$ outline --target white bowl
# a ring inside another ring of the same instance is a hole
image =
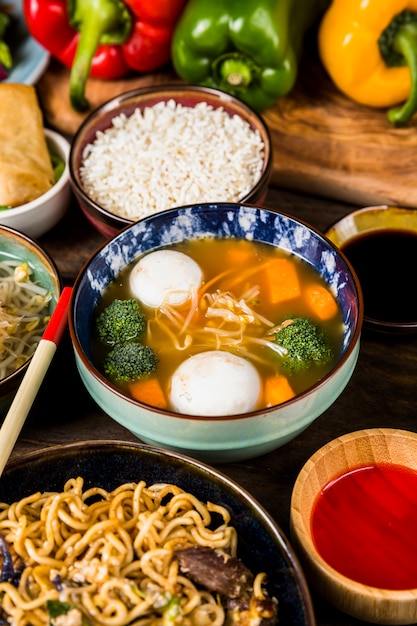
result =
[[[69,174],[68,161],[70,145],[66,138],[52,130],[44,129],[45,136],[49,150],[65,161],[65,169],[57,183],[45,193],[28,203],[0,212],[0,224],[16,229],[30,237],[37,238],[41,236],[51,229],[61,220],[68,208],[71,195],[71,190],[69,182]]]

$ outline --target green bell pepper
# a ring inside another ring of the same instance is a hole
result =
[[[329,4],[328,0],[189,0],[176,26],[172,42],[171,57],[174,69],[179,77],[191,83],[217,88],[239,98],[256,110],[260,111],[274,104],[292,89],[297,78],[299,61],[306,32],[321,16]]]

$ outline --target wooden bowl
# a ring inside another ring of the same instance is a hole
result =
[[[394,589],[387,586],[366,584],[341,573],[327,562],[318,551],[312,529],[312,520],[318,498],[329,483],[353,470],[365,466],[378,466],[389,470],[398,465],[409,476],[417,479],[413,472],[417,470],[417,434],[402,430],[382,428],[357,431],[337,438],[318,450],[306,463],[300,472],[294,486],[291,502],[290,525],[292,543],[297,552],[307,577],[313,587],[330,603],[345,613],[362,620],[378,624],[415,624],[417,620],[417,588],[405,589]],[[362,524],[376,509],[369,499],[365,499],[359,507],[345,490],[342,497],[349,498],[352,512],[358,513],[358,523]],[[404,493],[398,489],[394,494],[398,501],[394,511],[406,509],[409,503]],[[392,500],[385,489],[378,490],[379,499],[384,505]],[[402,546],[406,551],[407,559],[412,562],[413,550]],[[341,538],[340,544],[348,541],[349,532]],[[395,538],[405,545],[405,540],[401,534]],[[413,512],[417,516],[415,499]],[[340,506],[332,510],[340,511]],[[394,542],[390,540],[388,544],[392,546]],[[395,551],[393,561],[397,561]],[[367,536],[365,531],[361,536]]]

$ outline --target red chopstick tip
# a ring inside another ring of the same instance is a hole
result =
[[[49,321],[42,336],[42,339],[51,341],[58,345],[64,331],[67,321],[68,309],[72,291],[72,287],[64,287]]]

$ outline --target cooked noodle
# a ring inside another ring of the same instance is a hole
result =
[[[0,380],[13,372],[27,361],[35,351],[49,318],[48,308],[52,296],[48,291],[34,282],[31,278],[31,270],[28,264],[10,260],[2,260],[0,264]]]
[[[79,626],[86,624],[117,626],[132,624],[140,626],[175,624],[187,626],[222,626],[226,619],[226,611],[216,594],[200,588],[180,570],[176,551],[192,546],[207,546],[235,557],[237,548],[237,532],[231,525],[229,512],[223,507],[209,502],[205,504],[173,484],[155,484],[148,487],[145,482],[123,484],[110,493],[100,488],[84,489],[83,479],[79,477],[66,482],[63,492],[36,493],[12,504],[0,504],[0,533],[11,554],[15,578],[17,570],[22,569],[17,582],[11,579],[0,583],[0,612],[14,626],[34,626],[50,624],[48,605],[65,609],[66,614],[55,619],[54,624]],[[253,594],[262,603],[264,574],[258,574],[253,581]],[[3,580],[7,557],[3,554]]]

